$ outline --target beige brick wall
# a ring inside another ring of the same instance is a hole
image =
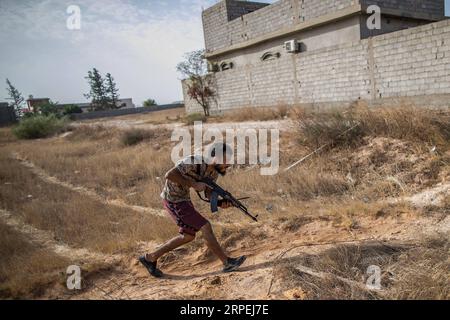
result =
[[[224,110],[249,106],[273,106],[281,103],[286,104],[350,101],[361,99],[372,99],[450,94],[450,20],[444,20],[439,22],[378,36],[363,40],[297,54],[283,54],[279,59],[264,61],[256,60],[249,64],[214,74],[218,94],[217,103],[213,102],[213,109]],[[187,111],[195,110],[196,106],[185,96]]]
[[[375,80],[378,97],[412,96],[422,94],[435,94],[450,93],[450,20],[430,24],[417,28],[380,36],[374,38]]]

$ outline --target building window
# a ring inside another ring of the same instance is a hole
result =
[[[234,66],[233,62],[224,62],[220,63],[220,70],[223,71],[228,70],[233,68]]]
[[[217,63],[213,63],[209,62],[207,66],[208,68],[208,72],[216,72],[220,71],[219,69],[219,65]]]
[[[282,55],[278,52],[266,52],[260,57],[261,61],[272,60],[279,58]]]

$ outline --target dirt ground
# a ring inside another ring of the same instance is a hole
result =
[[[150,121],[131,117],[76,123],[72,131],[53,138],[19,142],[6,129],[2,129],[0,140],[2,168],[0,172],[0,224],[4,230],[5,243],[12,247],[29,242],[32,255],[48,252],[46,269],[34,275],[32,281],[39,289],[24,286],[20,278],[11,276],[11,272],[22,259],[13,249],[4,253],[11,257],[0,266],[1,276],[5,281],[0,290],[2,298],[21,297],[47,299],[418,299],[450,299],[449,272],[450,206],[449,151],[444,149],[438,157],[429,145],[419,145],[408,140],[388,137],[369,137],[359,146],[350,150],[328,151],[282,177],[264,180],[250,168],[238,168],[222,180],[231,191],[255,197],[248,202],[249,208],[260,215],[260,222],[253,223],[234,209],[215,217],[206,212],[207,207],[194,200],[212,223],[221,242],[231,256],[247,255],[247,260],[239,271],[228,274],[221,273],[221,263],[206,249],[200,236],[193,243],[178,249],[160,260],[160,266],[165,275],[162,279],[153,279],[137,261],[138,255],[153,249],[176,233],[176,229],[158,203],[158,195],[161,185],[160,178],[170,165],[165,157],[172,145],[166,132],[183,125],[174,113],[169,124],[156,123],[164,119]],[[296,148],[296,123],[292,118],[264,121],[206,123],[216,128],[279,128],[283,131],[282,164],[283,168],[308,153],[309,149]],[[154,140],[133,147],[123,147],[118,143],[122,130],[137,129],[159,131],[157,146]],[[72,291],[65,287],[65,266],[71,264],[80,265],[82,269],[82,289]],[[371,289],[367,284],[370,274],[368,268],[375,265],[381,269],[381,289]],[[80,136],[82,130],[94,130],[85,137]],[[297,185],[298,191],[288,191],[290,184]],[[66,220],[69,216],[77,226],[73,228]],[[142,174],[146,169],[152,173]]]

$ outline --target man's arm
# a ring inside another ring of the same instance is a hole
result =
[[[201,182],[197,182],[193,180],[187,178],[183,176],[179,170],[175,167],[174,167],[166,173],[165,177],[166,179],[181,185],[186,186],[193,188],[197,191],[199,192],[203,191],[207,189],[207,185]]]

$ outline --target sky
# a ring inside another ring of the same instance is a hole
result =
[[[445,15],[449,17],[450,17],[450,0],[445,0]]]
[[[111,73],[117,83],[121,98],[132,98],[135,105],[141,105],[145,99],[151,98],[162,104],[182,100],[181,75],[176,72],[176,66],[186,52],[204,48],[204,43],[201,19],[201,10],[215,4],[218,0],[19,0],[0,0],[0,84],[0,101],[4,101],[7,96],[5,79],[9,79],[26,99],[30,94],[36,97],[49,97],[53,102],[66,103],[87,102],[83,95],[89,91],[85,77],[90,69],[96,67],[102,74]],[[67,20],[75,15],[66,12],[69,5],[77,5],[80,9],[80,30],[70,30],[67,26]]]

